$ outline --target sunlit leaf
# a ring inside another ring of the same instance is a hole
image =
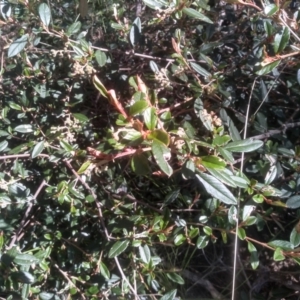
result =
[[[217,170],[221,170],[225,168],[226,164],[222,159],[218,157],[213,155],[208,155],[210,156],[202,156],[201,159],[201,163],[204,167]]]
[[[73,113],[74,118],[75,118],[81,122],[85,122],[89,121],[89,118],[83,114],[81,113]]]
[[[274,252],[273,257],[274,261],[281,261],[285,259],[285,255],[284,257],[283,252],[281,248],[276,248]]]
[[[167,175],[170,176],[172,175],[173,171],[171,167],[166,160],[170,154],[170,150],[169,149],[165,144],[158,140],[153,140],[152,145],[152,152],[155,160],[160,169]]]
[[[268,16],[271,16],[276,13],[279,9],[275,4],[269,4],[267,5],[266,5],[264,9],[264,13]]]
[[[110,258],[113,258],[119,255],[124,252],[127,248],[129,244],[129,240],[122,240],[124,241],[119,241],[115,242],[113,246],[111,248],[108,254],[109,259]]]
[[[19,125],[14,128],[14,130],[20,133],[29,133],[33,132],[33,126],[30,124],[25,124],[23,125]]]
[[[94,75],[93,80],[93,82],[96,88],[100,91],[101,95],[107,98],[108,98],[108,92],[107,90],[100,80],[96,75]]]
[[[41,19],[41,20],[46,27],[48,27],[50,23],[51,17],[51,12],[49,6],[45,3],[43,3],[39,5],[39,15]]]
[[[198,179],[200,183],[202,183],[207,192],[219,200],[227,204],[237,204],[237,200],[236,199],[230,191],[218,180],[214,177],[208,174],[202,173],[198,173],[200,174],[196,174],[196,178]]]
[[[139,251],[141,260],[146,264],[150,264],[149,263],[151,259],[151,253],[149,248],[146,244],[145,246],[139,246]]]
[[[213,21],[212,21],[207,17],[201,13],[196,10],[192,8],[190,8],[184,7],[182,11],[187,15],[193,18],[194,18],[198,19],[207,23],[213,24]]]
[[[294,248],[293,244],[291,242],[283,240],[275,240],[270,242],[269,241],[268,245],[275,248],[278,247],[282,248],[280,249],[289,250],[293,250]]]
[[[4,151],[7,147],[8,146],[8,142],[7,141],[4,141],[0,142],[0,152]]]
[[[155,108],[151,107],[149,107],[143,112],[144,121],[146,125],[149,130],[154,130],[156,126],[158,119],[157,117]]]
[[[96,60],[100,67],[102,67],[106,64],[107,60],[107,56],[106,56],[105,52],[98,50],[95,52],[95,56]]]
[[[281,60],[276,60],[276,61],[266,64],[262,64],[262,68],[258,71],[257,70],[256,74],[261,76],[269,73],[274,69],[280,64]]]
[[[67,36],[70,36],[79,32],[81,28],[81,22],[79,21],[77,21],[75,22],[69,26],[66,32]]]
[[[31,157],[34,158],[36,157],[43,151],[45,143],[46,142],[42,141],[38,143],[37,143],[33,149],[32,154],[31,152]]]
[[[8,57],[12,57],[15,56],[21,52],[25,47],[27,43],[28,39],[28,34],[25,34],[20,38],[16,40],[9,46],[8,53]]]
[[[224,150],[225,149],[232,152],[251,152],[256,150],[262,146],[263,144],[263,142],[259,140],[246,139],[244,140],[243,140],[231,142],[224,146]]]
[[[300,195],[295,195],[291,197],[287,200],[286,205],[288,208],[295,209],[300,207]]]
[[[170,142],[170,138],[168,133],[162,130],[158,129],[153,131],[148,134],[147,138],[150,139],[156,140],[168,146]]]
[[[199,74],[205,77],[208,77],[212,75],[208,72],[208,71],[203,68],[198,64],[193,62],[190,62],[191,67]]]
[[[133,116],[138,114],[144,111],[149,105],[147,101],[141,100],[142,101],[138,101],[133,104],[130,108],[130,115],[132,115]]]
[[[173,290],[169,292],[160,298],[160,300],[174,300],[177,293],[177,292],[176,288],[175,290]],[[142,0],[144,1],[146,0]]]

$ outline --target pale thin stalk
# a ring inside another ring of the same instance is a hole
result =
[[[239,221],[240,205],[241,189],[239,188],[237,203],[237,210],[236,223],[235,234],[234,255],[233,270],[232,291],[232,300],[236,299],[235,298],[236,278],[237,265],[238,245],[238,235]],[[247,131],[249,116],[250,107],[252,96],[256,81],[256,77],[252,85],[251,91],[248,102],[246,114],[246,119],[244,128],[244,132],[243,139],[246,139],[247,135]],[[242,152],[241,157],[241,165],[240,169],[242,173],[243,170],[244,164],[244,152]]]
[[[275,84],[279,78],[280,74],[278,74],[278,75],[273,82],[271,86],[265,96],[261,103],[253,115],[254,118],[266,100],[270,92]],[[285,68],[287,64],[286,63],[281,71],[282,72]],[[256,79],[255,80],[256,82]]]

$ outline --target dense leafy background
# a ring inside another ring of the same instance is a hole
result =
[[[235,299],[298,299],[299,284],[300,204],[300,145],[299,97],[300,89],[298,2],[294,1],[224,1],[202,0],[181,2],[176,0],[110,1],[13,1],[3,0],[0,4],[0,81],[1,116],[0,121],[0,162],[1,248],[0,297],[7,299],[228,299],[232,297],[232,283],[236,284]],[[236,259],[238,272],[233,280],[233,266]]]

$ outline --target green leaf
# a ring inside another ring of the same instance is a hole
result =
[[[156,140],[168,146],[170,141],[169,134],[165,131],[158,129],[153,131],[148,134],[147,138],[151,140]]]
[[[93,78],[93,82],[95,87],[100,91],[101,95],[107,98],[108,98],[108,92],[105,87],[96,75]]]
[[[271,16],[276,13],[279,9],[275,4],[269,4],[267,5],[266,5],[264,9],[264,13],[268,16]]]
[[[91,161],[87,161],[83,163],[77,172],[79,175],[83,174],[87,170],[91,163]]]
[[[176,288],[175,290],[173,290],[169,292],[160,298],[160,300],[174,300],[177,293],[177,292]],[[146,0],[142,0],[144,1]]]
[[[204,233],[209,236],[213,235],[212,234],[212,230],[211,227],[207,226],[204,226],[203,229]]]
[[[83,114],[81,113],[73,113],[73,117],[81,122],[88,122],[89,120],[89,118]]]
[[[205,248],[208,244],[207,236],[199,236],[196,243],[196,247],[199,249],[201,249]]]
[[[45,3],[43,3],[39,5],[39,15],[41,19],[41,20],[46,27],[48,27],[50,23],[51,17],[51,12],[49,6]]]
[[[20,125],[15,127],[14,130],[20,133],[29,133],[33,132],[33,126],[30,124],[23,124],[25,125]]]
[[[14,41],[10,46],[8,50],[8,57],[12,57],[15,56],[21,52],[25,47],[27,43],[29,34],[25,34],[20,38]]]
[[[274,52],[277,54],[282,52],[288,43],[290,38],[290,31],[288,27],[284,27],[284,28],[281,32],[276,34],[274,40]]]
[[[221,170],[225,168],[226,164],[222,159],[218,157],[213,155],[211,155],[207,156],[200,157],[201,159],[201,163],[204,167],[217,170]]]
[[[259,203],[263,203],[264,202],[264,198],[263,195],[259,194],[257,194],[252,197],[252,198],[254,202]]]
[[[201,13],[194,9],[190,8],[184,7],[182,11],[187,15],[193,18],[200,19],[200,20],[208,23],[213,24],[213,21],[212,21],[207,17]]]
[[[152,152],[155,160],[160,169],[168,176],[171,176],[173,172],[172,168],[171,167],[167,162],[166,159],[166,157],[170,156],[170,149],[163,143],[158,140],[153,140],[152,145]]]
[[[129,244],[129,241],[127,240],[123,240],[125,241],[117,241],[111,248],[108,254],[109,259],[110,258],[113,258],[119,255],[124,252],[127,248]]]
[[[160,72],[159,68],[155,62],[156,61],[150,60],[149,65],[151,69],[154,73],[159,73]]]
[[[225,158],[228,162],[233,163],[234,163],[234,158],[231,152],[221,147],[217,147],[217,151],[223,156],[224,160]]]
[[[224,135],[220,136],[219,135],[215,137],[214,136],[213,143],[211,143],[215,146],[222,146],[228,143],[231,139],[232,138],[228,135]]]
[[[150,171],[149,162],[145,154],[141,153],[138,153],[134,155],[131,160],[131,167],[134,172],[139,175],[145,175],[149,174]]]
[[[7,147],[8,146],[8,142],[6,141],[2,141],[0,144],[0,152],[4,151]]]
[[[44,149],[44,145],[45,143],[46,142],[42,141],[38,143],[37,143],[34,148],[31,154],[31,157],[34,158],[38,156]]]
[[[127,130],[125,135],[123,137],[124,140],[133,141],[135,141],[141,138],[142,136],[142,134],[138,131],[134,129],[131,129]]]
[[[237,200],[236,199],[230,191],[218,180],[214,177],[210,175],[203,173],[198,173],[200,174],[196,174],[196,178],[198,179],[200,183],[202,183],[207,192],[217,199],[227,204],[237,204]]]
[[[300,245],[300,234],[297,230],[296,228],[299,227],[297,223],[296,227],[294,227],[290,235],[290,241],[294,248]]]
[[[213,131],[214,127],[212,124],[212,120],[211,116],[207,113],[206,109],[204,109],[204,106],[202,100],[199,98],[198,97],[195,101],[194,105],[194,109],[196,114],[200,119],[207,130],[212,131]]]
[[[207,168],[210,173],[216,178],[225,184],[230,186],[233,187],[237,187],[233,179],[232,181],[232,177],[233,175],[231,171],[227,169],[219,170]]]
[[[266,65],[263,65],[261,69],[260,70],[255,73],[260,76],[265,75],[269,73],[280,64],[281,60],[277,60],[273,62]]]
[[[255,208],[255,206],[253,205],[246,205],[243,207],[242,220],[242,221],[246,221],[254,210]]]
[[[73,148],[68,142],[60,140],[62,141],[58,142],[60,143],[60,145],[65,151],[70,152],[74,150]]]
[[[278,166],[274,165],[272,166],[271,166],[267,173],[265,177],[265,184],[268,185],[272,183],[276,177],[277,173],[277,167]]]
[[[166,274],[169,279],[174,282],[180,285],[183,285],[185,282],[183,278],[179,275],[175,273],[171,272],[173,273],[168,273]]]
[[[247,241],[248,245],[248,250],[250,253],[250,262],[253,270],[257,269],[257,268],[259,265],[259,261],[256,247],[249,241]]]
[[[133,116],[138,114],[142,112],[149,106],[147,101],[141,100],[142,101],[138,101],[133,104],[130,108],[130,115]]]
[[[177,246],[181,245],[182,244],[186,241],[186,237],[182,234],[178,234],[175,238],[174,240],[174,244]]]
[[[70,36],[79,32],[81,27],[81,22],[79,21],[77,21],[75,22],[69,26],[66,32],[66,35],[69,36]]]
[[[110,279],[110,274],[109,270],[106,265],[102,262],[100,262],[100,272],[103,277],[108,280]]]
[[[259,140],[252,140],[251,138],[249,139],[241,140],[228,143],[224,148],[225,149],[232,152],[251,152],[256,150],[262,146],[263,144],[263,142]]]
[[[155,108],[151,107],[149,107],[143,112],[144,121],[146,125],[149,130],[154,130],[156,126],[158,118],[157,117]]]
[[[20,272],[13,272],[11,275],[12,279],[22,283],[29,284],[33,283],[35,282],[35,278],[31,273],[23,271],[18,271]]]
[[[300,206],[300,195],[296,195],[291,197],[287,200],[286,205],[287,207],[293,209],[299,208]]]
[[[241,140],[241,137],[239,132],[234,124],[234,123],[229,117],[229,122],[228,127],[230,135],[233,141],[236,141]]]
[[[293,244],[287,241],[283,240],[275,240],[270,242],[269,241],[268,245],[274,248],[278,247],[285,250],[293,250],[294,248]]]
[[[234,206],[232,205],[228,211],[228,220],[230,224],[235,225],[237,220],[237,210],[236,206]]]
[[[106,64],[107,60],[107,57],[105,52],[98,50],[95,52],[95,56],[96,60],[100,67],[102,67]]]
[[[265,84],[263,80],[261,78],[260,83],[260,87],[261,99],[265,99],[265,102],[268,102],[269,101],[268,92]]]
[[[246,237],[246,233],[244,228],[238,228],[238,229],[237,233],[239,238],[242,240],[244,240]]]
[[[199,65],[193,62],[190,62],[191,67],[199,74],[205,77],[207,77],[211,76],[211,73],[210,73]]]
[[[149,248],[146,244],[145,246],[139,246],[139,251],[141,260],[146,264],[149,264],[151,260],[151,253]]]
[[[132,46],[134,46],[140,42],[141,38],[141,31],[139,30],[139,26],[137,24],[133,23],[131,27],[129,35],[129,39],[131,43]]]
[[[29,254],[17,254],[15,258],[14,257],[13,262],[17,264],[17,265],[24,266],[29,266],[35,263],[38,263],[40,260],[34,256]]]
[[[257,217],[253,216],[252,216],[248,217],[248,218],[244,223],[245,226],[250,226],[257,223]]]
[[[188,234],[190,239],[192,239],[199,235],[199,228],[191,228],[193,229],[189,230]]]
[[[178,197],[180,193],[180,189],[179,188],[174,190],[173,190],[168,193],[165,197],[163,201],[163,207],[167,206],[175,201]]]
[[[156,10],[162,8],[163,6],[162,4],[156,1],[152,0],[143,0],[144,3],[149,7]]]
[[[54,293],[42,292],[39,294],[39,300],[53,300],[55,299],[55,295]]]
[[[285,259],[285,255],[284,257],[283,252],[281,248],[276,248],[274,252],[273,257],[274,261],[281,261]]]
[[[71,45],[73,49],[77,56],[78,57],[83,57],[85,56],[85,52],[79,47],[74,45]]]
[[[10,108],[21,111],[22,109],[22,107],[18,104],[15,103],[11,101],[7,104],[9,104]]]

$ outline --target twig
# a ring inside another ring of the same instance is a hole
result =
[[[117,257],[114,258],[118,268],[124,281],[126,281],[126,282],[128,285],[130,289],[135,296],[137,300],[139,300],[140,299],[136,292],[126,277],[124,273]]]
[[[235,229],[236,233],[234,241],[234,248],[233,269],[232,290],[232,300],[236,299],[235,298],[235,294],[236,290],[235,291],[236,283],[236,276],[237,266],[238,246],[238,234],[237,234],[239,227],[239,223],[240,205],[241,189],[240,187],[238,191],[237,204],[237,209],[236,224]],[[243,138],[245,141],[247,134],[247,130],[249,117],[250,107],[252,97],[256,81],[256,77],[252,85],[251,91],[248,102],[246,116],[246,120],[244,128],[244,134]],[[244,162],[244,157],[245,153],[243,151],[241,156],[242,160],[241,162],[240,171],[243,172]]]
[[[105,224],[102,211],[100,202],[99,202],[95,193],[94,192],[85,181],[82,180],[82,179],[74,169],[68,160],[64,160],[64,162],[66,165],[72,172],[75,176],[81,183],[91,194],[95,201],[96,206],[98,210],[99,218],[102,226],[105,233],[105,235],[108,241],[110,240],[110,237]]]
[[[271,137],[272,136],[276,134],[283,133],[288,129],[294,128],[296,127],[300,127],[300,122],[293,122],[295,123],[290,123],[282,125],[280,129],[270,130],[263,134],[258,135],[251,137],[251,139],[256,140],[260,140]]]
[[[12,159],[17,158],[27,158],[31,156],[31,154],[17,154],[15,155],[8,155],[0,156],[0,160]],[[45,154],[39,154],[38,157],[44,157],[49,158],[49,155]]]
[[[207,290],[208,290],[211,295],[213,299],[222,299],[224,298],[215,288],[211,283],[209,280],[203,279],[202,278],[202,277],[188,270],[184,270],[180,272],[182,273],[182,275],[193,282],[200,285],[206,289]]]
[[[10,249],[15,243],[18,238],[21,234],[25,227],[25,224],[31,211],[33,207],[33,200],[36,200],[42,189],[47,184],[45,180],[43,180],[37,190],[33,197],[32,201],[30,201],[26,211],[25,212],[18,228],[16,232],[13,236],[8,246],[8,249]]]
[[[60,273],[61,273],[63,277],[67,280],[70,285],[71,286],[75,288],[76,288],[77,292],[81,295],[82,299],[86,299],[84,295],[80,290],[80,289],[76,287],[76,286],[71,280],[68,276],[68,274],[62,270],[61,270],[57,264],[54,264],[54,266],[59,272]]]

